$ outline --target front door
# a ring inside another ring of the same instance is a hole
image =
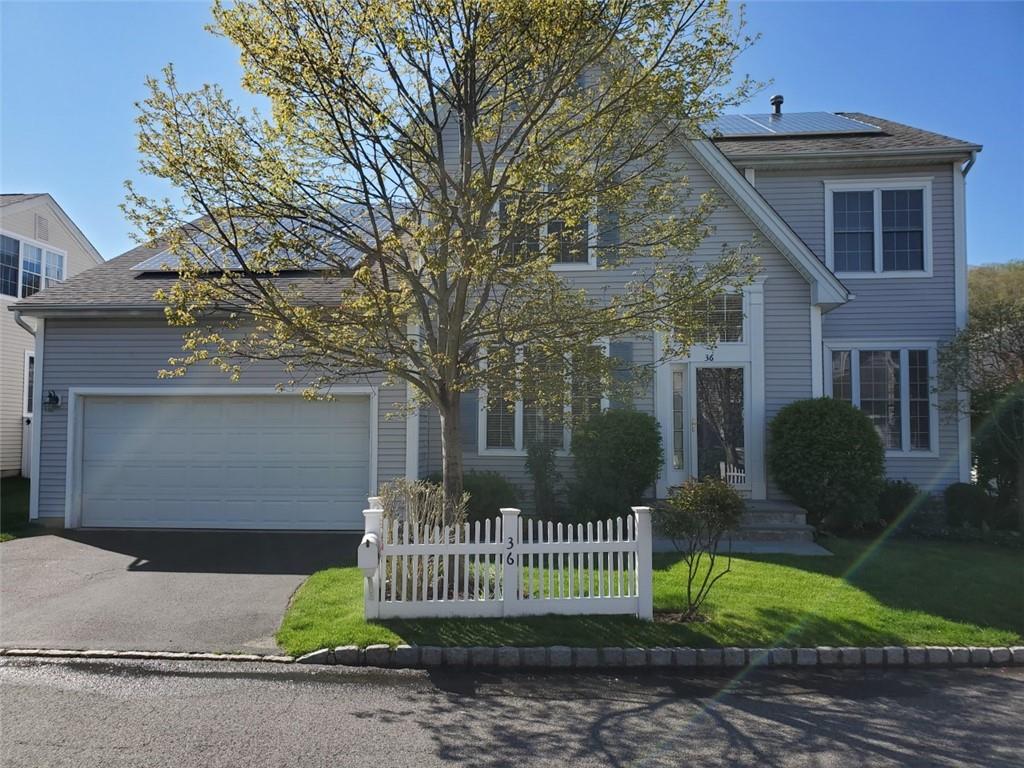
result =
[[[749,489],[746,461],[747,431],[749,420],[748,370],[746,365],[706,365],[693,363],[672,366],[672,425],[669,485],[676,485],[688,478],[718,477],[741,490]]]

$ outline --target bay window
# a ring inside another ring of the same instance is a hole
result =
[[[833,398],[850,403],[867,414],[889,453],[932,453],[937,450],[936,411],[932,388],[934,376],[935,350],[932,346],[925,348],[891,348],[885,345],[851,345],[850,348],[831,348],[830,394]]]

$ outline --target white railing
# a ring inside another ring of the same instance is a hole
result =
[[[730,485],[743,485],[746,481],[746,476],[744,468],[728,464],[725,462],[720,462],[720,471],[721,479]]]
[[[359,552],[359,565],[364,571],[364,601],[366,618],[491,617],[554,614],[632,614],[647,620],[653,618],[650,508],[635,506],[627,517],[589,523],[567,524],[520,519],[520,509],[502,508],[500,517],[470,524],[428,528],[407,526],[394,519],[385,525],[378,498],[370,498],[370,509],[364,510],[365,534]]]

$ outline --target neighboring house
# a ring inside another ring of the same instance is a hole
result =
[[[102,263],[103,259],[86,237],[48,193],[32,194],[0,194],[0,304],[0,366],[0,476],[20,475],[28,477],[31,473],[31,424],[37,401],[32,398],[35,345],[32,333],[17,324],[14,315],[6,310],[8,306],[84,270]],[[32,328],[33,320],[26,323]]]
[[[721,297],[709,310],[717,343],[693,347],[690,355],[657,365],[650,383],[632,405],[657,416],[667,448],[658,494],[691,475],[722,475],[751,499],[780,499],[765,470],[767,424],[781,408],[792,400],[832,394],[868,412],[886,443],[888,474],[934,491],[970,475],[967,424],[943,420],[933,387],[937,349],[966,319],[966,279],[964,178],[980,146],[855,112],[777,114],[722,117],[709,139],[679,144],[694,191],[719,190],[722,204],[712,217],[713,232],[692,258],[714,260],[724,246],[753,240],[763,268],[753,286]],[[391,405],[406,402],[406,388],[381,389],[378,378],[349,382],[335,402],[309,402],[273,389],[283,377],[275,366],[254,364],[235,385],[213,368],[196,367],[183,379],[158,379],[156,373],[180,347],[180,330],[166,326],[152,292],[175,277],[150,261],[158,249],[139,248],[17,306],[40,322],[37,356],[46,361],[36,394],[51,390],[62,400],[39,420],[40,472],[32,493],[31,516],[70,526],[124,526],[361,529],[363,498],[394,476],[421,477],[441,467],[437,413],[423,410],[417,419],[386,418]],[[521,404],[511,414],[470,393],[464,399],[465,468],[499,471],[526,488],[525,445],[533,438],[549,439],[565,455],[570,436]],[[565,279],[593,289],[630,280],[628,270],[599,270],[593,254],[567,251]],[[639,365],[661,359],[660,343],[653,333],[609,342],[608,353]],[[330,296],[330,283],[312,274],[280,278],[301,283],[309,295]]]

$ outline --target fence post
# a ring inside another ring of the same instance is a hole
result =
[[[502,528],[500,540],[502,545],[502,583],[501,587],[502,601],[502,615],[517,615],[519,598],[519,576],[518,551],[521,540],[521,531],[519,521],[520,510],[516,508],[501,508]]]
[[[364,614],[366,619],[379,618],[380,610],[379,594],[380,590],[380,582],[383,576],[380,566],[380,547],[382,543],[382,524],[383,508],[379,497],[368,497],[369,508],[363,511],[364,519],[364,541],[367,535],[376,536],[377,548],[376,554],[378,566],[371,576],[364,577]]]
[[[653,590],[652,537],[651,511],[650,507],[632,507],[636,522],[637,569],[636,575],[638,600],[637,617],[644,620],[653,620]]]

